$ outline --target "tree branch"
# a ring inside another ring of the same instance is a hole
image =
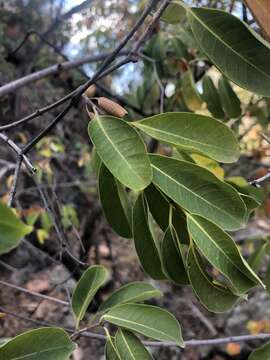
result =
[[[234,343],[247,342],[257,340],[266,340],[270,339],[270,333],[260,333],[253,335],[248,335],[232,336],[220,338],[210,339],[192,340],[188,340],[184,342],[186,347],[194,347],[214,345],[221,345],[230,343]],[[47,323],[20,315],[5,309],[4,307],[0,306],[0,312],[13,317],[40,325],[44,326],[57,326],[54,324]],[[151,347],[178,347],[175,343],[171,342],[163,341],[143,341],[143,345]],[[101,341],[106,343],[107,337],[104,335],[88,331],[85,331],[78,334],[78,336]],[[65,328],[66,331],[71,334],[74,334],[74,330]]]
[[[92,63],[102,61],[106,59],[112,55],[112,52],[107,53],[91,56],[89,55],[79,59],[70,61],[67,61],[50,66],[46,68],[27,75],[23,77],[13,81],[0,87],[0,97],[8,94],[29,84],[41,79],[47,77],[51,75],[58,74],[62,71],[71,69],[76,68],[86,63]],[[124,51],[118,53],[115,57],[128,55],[129,51]]]

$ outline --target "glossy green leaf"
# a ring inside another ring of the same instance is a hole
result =
[[[162,293],[151,285],[145,282],[133,282],[123,286],[114,292],[108,299],[103,302],[99,308],[99,311],[102,312],[107,311],[113,307],[125,303],[129,303],[140,302],[156,297],[161,297]]]
[[[147,337],[162,341],[170,341],[182,347],[184,346],[180,325],[173,315],[169,313],[169,312],[158,307],[141,304],[123,304],[112,309],[102,317],[102,319],[116,325],[141,334]]]
[[[41,328],[25,332],[12,339],[0,347],[0,360],[21,360],[25,359],[30,360],[68,360],[71,354],[75,349],[77,345],[70,341],[69,337],[65,331],[59,328],[52,328],[49,327],[45,328]]]
[[[153,360],[153,358],[148,351],[144,346],[140,340],[132,333],[131,332],[119,329],[116,334],[116,336],[115,341],[118,352],[120,356],[120,359],[127,360]]]
[[[219,79],[218,86],[221,102],[222,104],[226,114],[227,114],[228,118],[236,118],[240,116],[241,114],[241,103],[238,97],[225,77],[222,77]]]
[[[238,18],[226,12],[220,10],[203,8],[191,8],[188,12],[188,18],[194,35],[200,47],[214,64],[231,80],[240,86],[253,92],[266,96],[270,96],[269,82],[270,78],[270,67],[268,59],[270,55],[269,45],[244,23]]]
[[[166,113],[157,115],[134,122],[134,125],[152,137],[170,144],[192,152],[197,152],[205,155],[217,161],[228,163],[236,161],[239,156],[239,150],[237,142],[233,133],[226,125],[213,118],[201,115],[189,113]]]
[[[108,273],[106,269],[102,266],[98,265],[95,265],[88,268],[83,274],[77,284],[74,290],[72,297],[72,308],[74,313],[76,317],[76,327],[78,328],[79,323],[84,317],[88,307],[93,299],[96,293],[99,289],[106,281],[108,277]]]
[[[109,223],[116,233],[123,237],[128,238],[132,238],[131,224],[131,209],[126,191],[122,185],[111,173],[104,165],[101,165],[99,173],[99,194],[102,207],[106,218]]]
[[[203,103],[203,102],[200,95],[197,90],[196,85],[193,78],[192,72],[189,70],[182,75],[182,93],[184,101],[187,106],[190,110],[195,112],[196,111],[200,109]]]
[[[177,245],[177,235],[175,230],[173,226],[169,226],[164,235],[162,243],[161,251],[162,265],[164,273],[166,274],[168,278],[177,284],[187,284],[189,283],[184,264],[180,250]]]
[[[155,279],[164,279],[164,275],[162,271],[160,256],[159,251],[160,253],[159,245],[154,237],[149,227],[148,211],[148,207],[146,203],[142,194],[137,198],[133,210],[133,235],[136,251],[142,267],[146,273],[150,276]]]
[[[197,165],[183,161],[178,160],[157,155],[151,155],[150,158],[153,169],[153,183],[157,186],[168,196],[185,209],[194,214],[203,215],[223,228],[229,230],[235,230],[244,226],[246,211],[246,207],[235,189],[221,181],[207,170]]]
[[[261,281],[243,258],[238,248],[232,238],[220,228],[216,225],[201,217],[194,215],[188,215],[187,218],[188,229],[192,238],[197,246],[210,263],[222,273],[230,282],[237,293],[242,294],[251,288],[259,284],[262,284]]]
[[[30,226],[26,225],[20,221],[12,210],[5,204],[0,202],[0,254],[6,253],[13,249],[19,245],[21,239],[28,234],[32,232],[33,228]]]
[[[226,288],[214,283],[206,271],[203,263],[198,254],[192,246],[189,250],[187,260],[187,269],[190,282],[193,289],[203,306],[205,306],[209,311],[218,313],[227,311],[232,308],[237,301],[238,297],[232,293]]]
[[[270,343],[266,343],[257,349],[252,352],[249,357],[248,360],[270,360]]]
[[[181,5],[180,1],[176,0],[172,0],[174,1],[171,1],[163,13],[161,17],[161,20],[171,24],[176,24],[180,22],[185,18],[186,14],[186,9]]]
[[[163,231],[167,230],[169,223],[169,219],[170,203],[168,198],[156,187],[151,183],[144,191],[148,206],[151,213],[154,219]],[[172,221],[174,227],[176,231],[181,242],[181,243],[189,244],[189,236],[187,231],[186,220],[185,215],[181,209],[177,207],[173,208]]]
[[[203,94],[202,96],[207,105],[207,107],[209,111],[213,116],[217,118],[222,119],[225,117],[224,111],[223,111],[219,94],[211,78],[207,75],[206,74],[203,78],[202,84],[203,90]]]
[[[126,122],[120,119],[110,116],[99,116],[90,122],[89,127],[89,135],[96,148],[99,156],[111,173],[123,184],[136,191],[142,190],[151,182],[152,174],[151,168],[147,154],[145,145],[136,130]]]

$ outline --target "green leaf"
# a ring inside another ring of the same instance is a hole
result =
[[[140,340],[132,333],[131,332],[119,329],[116,334],[116,338],[115,340],[117,349],[120,356],[120,359],[127,360],[153,360],[153,358],[148,351],[144,346]]]
[[[193,289],[203,306],[205,306],[209,311],[217,313],[224,312],[232,308],[237,301],[238,297],[232,293],[226,288],[214,283],[205,270],[202,261],[199,256],[195,251],[195,250],[192,246],[189,250],[187,260],[187,269],[190,282]]]
[[[148,206],[151,213],[154,219],[163,231],[167,230],[169,223],[169,219],[170,203],[168,198],[156,187],[151,183],[144,191]],[[177,207],[173,208],[172,221],[174,227],[176,231],[181,242],[181,243],[189,244],[189,236],[187,231],[186,220],[185,215],[182,210]]]
[[[111,341],[107,340],[105,346],[105,354],[106,360],[121,360],[120,356],[117,353],[114,347],[113,346]]]
[[[96,150],[95,146],[93,146],[91,157],[91,161],[92,167],[96,175],[98,176],[100,167],[102,163],[102,162]]]
[[[254,210],[260,205],[253,197],[245,194],[241,194],[240,192],[240,195],[242,199],[246,206],[247,210],[246,221],[248,221],[250,215],[253,211]]]
[[[253,252],[249,258],[248,261],[248,263],[250,266],[254,271],[258,271],[260,267],[262,260],[264,257],[266,253],[268,245],[270,245],[266,242],[262,241],[258,246]]]
[[[191,154],[192,158],[195,162],[197,164],[202,167],[204,167],[214,174],[217,177],[221,180],[224,180],[224,169],[214,160],[208,158],[204,156],[197,154]]]
[[[185,209],[194,214],[202,215],[221,226],[223,228],[229,230],[235,230],[244,226],[246,211],[246,207],[235,189],[221,181],[207,170],[197,165],[183,161],[178,160],[157,155],[151,155],[150,158],[153,169],[153,183],[157,186],[168,196]]]
[[[72,297],[72,308],[74,313],[76,317],[76,328],[78,328],[80,322],[84,317],[88,307],[93,299],[96,293],[99,289],[106,281],[108,277],[107,270],[103,266],[95,265],[88,268],[83,274],[77,284],[74,290]]]
[[[21,222],[17,217],[13,211],[3,203],[0,202],[0,255],[8,252],[13,249],[19,245],[21,239],[28,234],[32,232],[33,229],[32,226],[28,226]]]
[[[184,19],[186,15],[186,11],[184,7],[181,5],[180,1],[174,0],[175,1],[171,1],[163,13],[161,17],[161,20],[171,24],[176,24],[180,22]]]
[[[187,106],[190,110],[195,112],[197,110],[201,109],[203,102],[197,90],[196,85],[193,78],[192,72],[189,70],[183,74],[182,79],[182,93],[184,101]]]
[[[145,282],[133,282],[123,286],[117,290],[106,300],[101,304],[99,308],[99,312],[107,311],[113,307],[125,303],[129,303],[140,302],[156,297],[161,297],[162,293],[151,285]]]
[[[105,327],[104,326],[104,330],[106,334],[107,340],[105,346],[105,356],[106,360],[121,360],[120,356],[118,353],[116,348],[114,339],[111,336],[107,328]]]
[[[265,96],[270,96],[270,90],[269,86],[270,76],[270,69],[268,60],[270,56],[270,52],[269,45],[257,34],[243,22],[236,17],[226,12],[220,10],[203,8],[191,8],[188,12],[188,18],[194,35],[200,47],[214,64],[221,71],[231,80],[240,86],[250,91]]]
[[[179,59],[184,58],[188,59],[189,57],[190,59],[190,54],[188,53],[188,49],[179,36],[175,36],[170,39],[170,43],[172,48],[175,53],[175,57]],[[176,67],[176,71],[178,72],[179,70],[180,69]]]
[[[136,191],[142,190],[151,182],[152,174],[150,163],[146,151],[145,145],[136,130],[123,120],[110,116],[97,116],[89,123],[89,135],[96,148],[99,156],[111,173],[124,185]]]
[[[152,184],[150,184],[144,191],[144,192],[147,202],[150,211],[154,219],[163,231],[167,230],[169,219],[169,214],[170,204],[168,200],[164,194],[157,188]]]
[[[229,118],[236,118],[240,116],[241,114],[241,103],[238,97],[225,77],[221,77],[218,82],[218,86],[221,102],[225,111],[225,112]]]
[[[71,342],[66,332],[59,328],[52,328],[49,327],[45,328],[41,328],[25,332],[12,339],[0,347],[0,358],[3,360],[21,360],[25,359],[30,360],[66,360],[70,358],[71,353],[75,350],[76,346],[73,342]]]
[[[184,348],[184,343],[182,337],[180,325],[173,315],[161,308],[153,306],[141,304],[123,304],[112,309],[102,317],[102,320],[107,321],[113,324],[136,332],[148,337],[163,341],[170,341]]]
[[[252,352],[249,357],[248,360],[270,360],[270,343],[267,343]]]
[[[149,227],[148,214],[148,208],[147,204],[144,199],[142,193],[137,199],[134,206],[133,211],[133,234],[134,242],[136,250],[138,256],[142,267],[146,273],[150,276],[155,279],[164,279],[164,275],[162,271],[161,262],[159,252],[159,245],[153,235]]]
[[[177,244],[177,235],[175,230],[173,226],[169,226],[164,235],[161,248],[162,262],[163,271],[167,276],[171,280],[177,284],[187,284],[189,283],[185,268],[180,250]]]
[[[205,155],[217,161],[228,163],[236,161],[239,156],[239,150],[237,142],[233,133],[226,125],[215,119],[201,115],[189,113],[176,113],[166,113],[153,116],[133,123],[137,127],[152,137],[191,152],[197,152]]]
[[[132,233],[130,224],[131,220],[131,209],[126,191],[122,185],[110,172],[106,167],[102,164],[100,168],[99,175],[99,193],[100,199],[105,216],[107,220],[116,233],[123,237],[128,238],[132,238]]]
[[[188,229],[192,238],[197,246],[210,263],[220,271],[230,282],[237,293],[238,294],[242,294],[251,288],[258,284],[262,284],[261,280],[257,276],[242,257],[240,251],[231,237],[216,225],[199,216],[193,215],[188,215],[187,218]]]
[[[222,108],[220,97],[216,88],[211,78],[207,75],[206,74],[203,78],[202,84],[203,90],[203,96],[202,94],[203,99],[206,103],[209,111],[214,117],[221,119],[223,119],[225,116],[224,112]]]

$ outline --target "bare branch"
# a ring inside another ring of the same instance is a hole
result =
[[[69,304],[69,302],[62,300],[49,296],[38,293],[13,284],[0,280],[0,284],[7,287],[12,288],[21,292],[23,292],[29,295],[33,296],[46,300],[58,303],[62,305],[68,306]]]
[[[10,193],[10,195],[8,205],[10,207],[12,207],[13,203],[16,193],[18,182],[20,172],[22,164],[23,159],[21,155],[19,155],[17,159],[17,161],[15,169],[13,182],[12,187]]]
[[[41,70],[35,72],[13,81],[0,87],[0,97],[8,94],[16,90],[32,83],[43,78],[47,77],[51,75],[58,74],[62,71],[71,69],[76,68],[86,63],[93,63],[103,61],[111,56],[112,52],[108,53],[105,53],[97,55],[89,55],[79,59],[70,61],[67,61],[53,65]],[[128,55],[129,51],[124,51],[119,53],[115,56],[117,57]]]
[[[230,343],[234,343],[247,342],[257,340],[270,340],[270,333],[260,333],[253,335],[248,335],[232,336],[220,338],[211,339],[191,340],[185,341],[185,347],[194,347],[214,345],[221,345]],[[30,318],[17,314],[8,310],[1,306],[0,307],[0,312],[19,319],[34,323],[38,325],[55,326],[55,324],[47,323]],[[88,331],[84,331],[76,334],[77,336],[103,341],[101,342],[106,342],[107,338],[105,335],[99,334],[92,332]],[[171,342],[163,341],[143,341],[143,345],[151,347],[178,347],[175,343]],[[74,330],[64,328],[69,334],[74,334]]]
[[[3,133],[0,133],[0,139],[1,139],[16,153],[17,157],[22,157],[22,160],[29,171],[33,174],[37,171],[36,170],[35,168],[27,157],[27,156],[23,154],[21,148],[20,150],[19,146]]]

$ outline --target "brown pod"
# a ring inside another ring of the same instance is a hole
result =
[[[93,85],[89,86],[85,92],[85,95],[89,98],[93,97],[95,95],[96,91],[96,86],[95,84],[91,84]]]
[[[117,103],[105,97],[99,97],[98,99],[97,97],[98,106],[108,113],[117,117],[123,118],[128,112],[127,113],[126,109],[121,106]]]

